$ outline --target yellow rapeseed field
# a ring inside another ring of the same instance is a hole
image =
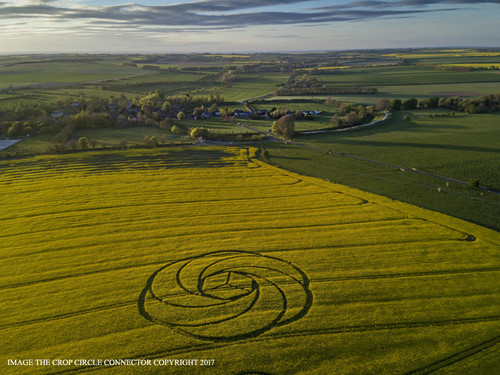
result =
[[[0,315],[0,374],[31,374],[95,372],[101,374],[376,374],[424,373],[442,368],[453,373],[491,373],[498,364],[500,317],[499,281],[500,261],[500,234],[464,221],[340,185],[288,172],[255,159],[253,149],[196,147],[80,153],[2,161],[0,167],[1,216]],[[34,359],[49,359],[44,363],[27,364]]]

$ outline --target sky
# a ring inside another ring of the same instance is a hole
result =
[[[225,53],[322,51],[364,49],[437,47],[500,47],[500,0],[310,0],[130,0],[0,0],[0,54],[57,53],[187,53],[194,52]]]

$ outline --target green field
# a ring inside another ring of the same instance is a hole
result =
[[[234,82],[230,84],[230,87],[222,87],[218,92],[228,101],[240,102],[244,100],[258,97],[272,93],[281,85],[288,81],[289,73],[264,73],[262,74],[246,74],[240,77]],[[208,89],[203,92],[204,95],[208,94],[212,91]]]
[[[190,147],[161,150],[136,150],[35,157],[0,162],[0,189],[2,196],[0,286],[1,374],[19,374],[19,366],[6,366],[7,359],[51,358],[92,359],[215,359],[213,367],[149,366],[119,367],[58,366],[25,366],[21,372],[27,374],[97,371],[101,373],[213,373],[320,374],[427,373],[433,369],[446,373],[494,373],[498,360],[500,301],[498,292],[500,235],[495,232],[443,215],[350,188],[278,169],[253,159],[251,149]]]
[[[126,67],[115,63],[95,62],[91,64],[82,62],[68,62],[64,63],[54,62],[43,62],[41,63],[17,64],[18,65],[0,67],[0,89],[11,86],[15,88],[20,87],[41,85],[42,86],[64,84],[114,79],[136,75],[145,75],[151,73],[151,71],[130,67]]]
[[[477,180],[484,186],[500,191],[500,156],[497,139],[499,115],[471,115],[459,114],[443,117],[428,117],[437,111],[421,110],[410,112],[395,112],[392,119],[372,128],[331,134],[318,134],[294,139],[304,145],[346,154],[400,167],[410,168],[467,182]],[[265,145],[271,154],[272,163],[297,172],[328,179],[453,215],[500,230],[499,222],[500,212],[500,195],[476,190],[451,182],[447,187],[445,181],[389,167],[347,157],[292,145]],[[403,121],[404,114],[409,114],[411,121]]]
[[[342,86],[357,85],[366,86],[404,85],[439,84],[469,83],[488,82],[500,82],[500,75],[495,71],[491,72],[483,71],[461,72],[448,72],[435,70],[422,66],[393,66],[389,67],[365,68],[357,68],[341,70],[334,74],[316,76],[328,85]]]

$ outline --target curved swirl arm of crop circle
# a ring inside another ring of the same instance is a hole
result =
[[[139,297],[138,306],[140,314],[153,323],[166,326],[179,333],[202,340],[218,342],[230,342],[255,337],[271,329],[297,321],[306,315],[312,305],[313,297],[309,288],[310,280],[303,271],[291,263],[278,258],[252,252],[231,250],[211,252],[169,263],[154,272],[149,278]]]

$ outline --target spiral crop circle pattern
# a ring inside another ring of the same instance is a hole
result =
[[[273,328],[291,323],[305,316],[312,304],[313,297],[309,287],[310,282],[306,274],[293,264],[278,258],[245,251],[217,251],[181,260],[165,265],[152,274],[143,290],[139,299],[139,308],[141,315],[152,322],[170,327],[177,332],[202,340],[229,342],[257,336]]]

